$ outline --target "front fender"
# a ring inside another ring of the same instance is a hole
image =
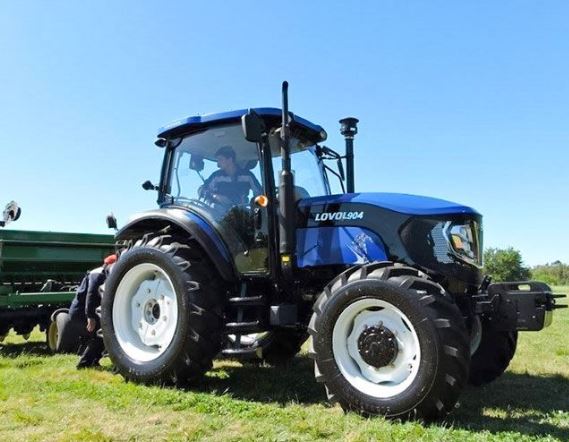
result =
[[[175,226],[187,233],[189,237],[196,240],[215,265],[224,280],[232,282],[237,280],[237,274],[232,257],[227,247],[214,227],[204,219],[196,214],[187,210],[176,208],[150,210],[137,215],[116,233],[115,238],[119,241],[139,238],[146,233],[160,230],[169,225]]]

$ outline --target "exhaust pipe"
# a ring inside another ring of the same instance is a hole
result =
[[[353,117],[347,117],[339,121],[341,125],[340,132],[345,137],[346,147],[346,152],[345,156],[346,160],[347,178],[347,193],[355,193],[354,176],[354,165],[353,142],[354,138],[357,133],[357,124],[359,120]]]
[[[281,145],[282,169],[281,171],[279,187],[280,199],[279,209],[280,213],[279,219],[280,227],[280,241],[281,267],[284,273],[289,274],[292,266],[292,258],[295,247],[295,239],[294,232],[296,223],[295,218],[294,187],[294,178],[291,169],[290,148],[289,144],[290,132],[290,115],[288,109],[288,82],[284,81],[282,84],[282,112]]]

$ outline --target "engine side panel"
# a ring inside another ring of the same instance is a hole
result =
[[[364,264],[370,262],[386,260],[387,256],[382,241],[373,231],[360,227],[318,227],[312,228],[296,229],[296,248],[297,264],[300,268],[316,266],[333,265],[347,265]]]
[[[317,203],[310,205],[305,204],[300,207],[297,226],[299,230],[306,229],[341,228],[357,228],[361,230],[356,233],[364,233],[371,238],[378,248],[381,248],[386,259],[414,264],[408,255],[398,233],[400,227],[408,221],[409,215],[402,214],[367,204],[349,203]],[[309,249],[304,248],[299,251],[297,247],[297,258]],[[347,237],[347,242],[351,243],[354,239]]]
[[[299,205],[298,230],[316,230],[312,233],[298,233],[297,258],[300,266],[304,265],[323,266],[326,261],[338,261],[340,257],[349,256],[347,252],[336,252],[332,255],[323,247],[324,239],[316,241],[315,238],[325,233],[317,233],[322,229],[357,228],[371,238],[378,250],[382,249],[383,253],[376,252],[377,260],[385,259],[417,267],[431,274],[471,285],[479,285],[482,277],[480,269],[451,257],[448,242],[442,234],[439,227],[447,221],[473,219],[481,221],[481,216],[477,213],[448,213],[432,215],[409,215],[369,204],[349,202],[329,202],[321,198],[304,199]],[[342,250],[348,249],[354,239],[345,233],[341,240],[336,238],[337,246]],[[323,258],[319,258],[317,249],[323,250]],[[310,259],[303,259],[303,254],[307,255]]]

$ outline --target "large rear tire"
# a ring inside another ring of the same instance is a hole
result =
[[[518,335],[518,331],[504,331],[494,330],[492,326],[487,323],[482,323],[482,334],[479,346],[472,356],[471,361],[469,379],[469,383],[475,386],[479,386],[487,384],[495,380],[505,372],[515,354],[517,346]]]
[[[434,419],[442,417],[454,408],[460,393],[468,378],[469,356],[469,341],[466,327],[459,309],[443,288],[418,270],[389,262],[382,262],[348,270],[327,286],[314,306],[314,312],[308,329],[312,338],[310,352],[315,361],[316,380],[324,383],[330,400],[338,401],[345,410],[354,410],[366,415],[382,415],[388,417]]]
[[[168,383],[183,384],[201,377],[212,365],[212,360],[221,348],[223,324],[223,311],[225,294],[221,280],[215,267],[196,242],[183,237],[164,234],[147,235],[120,256],[105,285],[105,291],[102,301],[102,327],[105,346],[118,372],[130,380],[147,383]]]

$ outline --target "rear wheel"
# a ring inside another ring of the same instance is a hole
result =
[[[383,262],[349,270],[332,282],[324,291],[316,303],[309,328],[312,339],[310,352],[315,361],[315,374],[318,381],[325,383],[329,399],[336,401],[346,410],[354,410],[367,415],[383,415],[389,417],[415,417],[430,419],[443,416],[453,408],[468,377],[469,349],[467,332],[460,310],[440,286],[415,269],[388,262]]]
[[[481,337],[478,347],[471,357],[471,362],[469,379],[469,383],[476,386],[487,384],[495,380],[505,372],[515,354],[517,345],[518,331],[504,331],[494,330],[492,326],[487,323],[483,323]]]
[[[211,368],[213,358],[220,350],[222,339],[224,292],[220,277],[208,257],[194,241],[185,242],[185,238],[171,235],[159,234],[146,236],[121,255],[105,285],[105,293],[102,300],[102,328],[106,348],[116,368],[125,378],[140,382],[175,383],[184,383],[198,378]]]

